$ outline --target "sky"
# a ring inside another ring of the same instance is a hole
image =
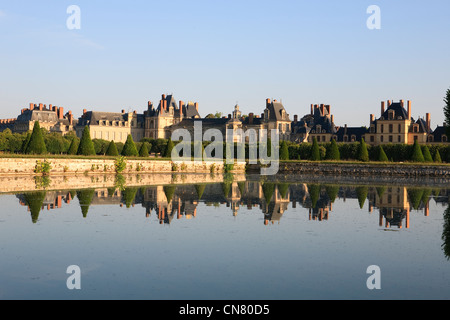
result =
[[[228,115],[238,103],[243,113],[263,114],[266,98],[281,100],[291,118],[309,113],[311,104],[329,104],[337,126],[369,126],[370,113],[379,118],[381,101],[412,100],[412,116],[416,119],[430,112],[433,129],[444,122],[443,109],[446,90],[450,88],[450,18],[450,0],[410,1],[321,0],[315,1],[220,0],[110,1],[90,0],[0,1],[0,118],[15,118],[30,102],[56,105],[72,111],[76,117],[81,116],[82,109],[119,112],[123,109],[142,113],[147,107],[147,101],[159,102],[162,94],[173,94],[176,100],[199,102],[201,116],[217,112]],[[80,7],[80,29],[69,29],[66,21],[73,15],[66,11],[71,4]],[[369,29],[366,24],[373,14],[366,11],[371,4],[380,7],[380,29]]]

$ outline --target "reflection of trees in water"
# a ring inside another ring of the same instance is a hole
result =
[[[127,187],[123,190],[122,195],[122,196],[126,206],[126,208],[130,208],[133,204],[135,200],[138,189],[138,187]]]
[[[173,198],[175,191],[176,187],[172,185],[167,185],[169,186],[164,186],[163,189],[167,199],[167,203],[170,204]]]
[[[442,239],[443,241],[442,248],[447,259],[448,260],[450,260],[450,204],[445,211],[443,216],[444,220],[443,230]]]
[[[195,185],[195,189],[198,196],[198,200],[200,200],[202,197],[206,187],[207,186],[203,184],[201,185]]]
[[[279,192],[282,199],[286,199],[287,198],[287,194],[289,190],[289,184],[287,183],[280,183],[276,185],[278,186],[277,187]]]
[[[316,208],[317,204],[318,201],[320,197],[320,193],[321,187],[319,184],[310,184],[309,186],[308,184],[308,189],[311,201],[311,208]]]
[[[359,205],[362,210],[363,208],[369,192],[369,188],[366,186],[359,186],[361,187],[356,187],[356,192],[358,200]]]
[[[82,190],[78,190],[76,193],[78,198],[82,213],[83,217],[86,218],[95,193],[95,189],[84,189]]]
[[[331,203],[334,203],[336,199],[340,189],[341,188],[337,185],[327,185],[325,186],[326,194],[327,194],[329,198]]]
[[[264,182],[262,185],[262,187],[264,198],[267,204],[271,204],[270,203],[272,199],[275,191],[275,184],[271,182]]]
[[[424,207],[425,206],[427,205],[429,200],[433,193],[433,190],[430,188],[419,188],[414,187],[410,188],[407,188],[407,191],[409,199],[411,205],[414,210],[419,210],[423,204]]]
[[[38,191],[36,192],[28,193],[24,195],[25,202],[28,207],[29,207],[31,215],[32,221],[34,223],[38,222],[39,215],[45,199],[46,193],[45,191]]]

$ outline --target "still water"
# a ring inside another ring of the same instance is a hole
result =
[[[140,186],[127,187],[123,185],[106,188],[69,190],[51,189],[29,192],[0,194],[0,299],[103,299],[236,300],[255,299],[278,300],[329,299],[450,299],[450,216],[448,207],[449,189],[442,185],[418,185],[414,183],[357,184],[345,182],[309,181],[296,177],[267,179],[248,177],[239,181],[227,178],[223,183]],[[81,290],[69,290],[66,283],[69,276],[66,269],[73,264],[80,267]],[[373,265],[379,266],[381,290],[367,288],[367,268]]]

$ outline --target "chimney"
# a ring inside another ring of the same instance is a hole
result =
[[[324,114],[324,104],[320,104],[320,110],[322,117]]]
[[[39,110],[42,111],[43,109],[43,105],[41,102],[39,105]]]
[[[407,112],[408,120],[411,120],[411,101],[408,100],[407,105]]]
[[[199,103],[197,102],[196,101],[194,105],[198,113],[199,107]]]
[[[232,118],[231,114],[228,114],[228,119],[231,119]]]
[[[373,123],[375,118],[373,114],[371,114],[370,117],[370,124],[372,124]]]
[[[315,105],[311,104],[311,115],[315,114],[314,113],[314,106]]]
[[[271,99],[266,99],[266,107],[270,107],[269,106],[271,103]]]
[[[68,118],[70,126],[71,125],[73,124],[73,116],[71,111],[69,111]]]
[[[387,103],[387,107],[390,107],[391,105],[391,100],[388,100]]]
[[[54,107],[51,103],[49,106],[49,110],[54,111],[56,111],[56,107]]]
[[[330,110],[330,105],[326,105],[325,107],[329,115],[331,113]]]
[[[87,113],[87,110],[85,109],[83,109],[83,115]],[[124,113],[124,110],[122,110],[122,113]]]
[[[266,114],[262,113],[261,114],[261,118],[264,119],[264,115]]]
[[[124,114],[125,112],[124,108],[123,110],[122,108],[121,113]],[[83,112],[84,115],[86,109],[84,109]]]
[[[298,121],[298,115],[294,115],[294,123],[296,124]]]
[[[400,103],[403,108],[404,106],[404,100],[402,100],[404,99],[400,100]]]
[[[162,94],[162,100],[166,100],[166,95],[164,94]]]
[[[34,104],[32,103],[30,103],[30,110],[33,110],[34,108]]]
[[[249,116],[249,124],[252,125],[253,124],[254,114],[255,113],[250,113]]]
[[[152,102],[150,101],[148,101],[148,109],[149,111],[152,107]]]
[[[426,113],[426,121],[427,129],[427,133],[431,132],[431,120],[430,113]]]
[[[63,107],[60,107],[59,110],[59,119],[63,119],[64,115],[64,111]]]
[[[179,101],[179,107],[180,111],[181,111],[184,104],[184,102],[183,101]]]
[[[381,115],[382,117],[385,112],[385,103],[383,100],[381,103]],[[388,105],[390,105],[390,103],[388,100]]]
[[[331,122],[333,125],[334,121],[334,115],[331,115]]]

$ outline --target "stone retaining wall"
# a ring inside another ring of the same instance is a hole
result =
[[[51,165],[50,175],[88,174],[115,174],[115,160],[111,159],[72,159],[50,158],[46,159],[34,158],[0,158],[0,175],[34,175],[36,166],[40,162],[46,161]],[[173,172],[178,173],[218,173],[223,172],[224,168],[223,162],[195,162],[175,163],[171,161],[157,160],[134,160],[126,159],[126,169],[121,173],[169,173]],[[233,172],[245,172],[245,163],[238,163],[234,165]]]

